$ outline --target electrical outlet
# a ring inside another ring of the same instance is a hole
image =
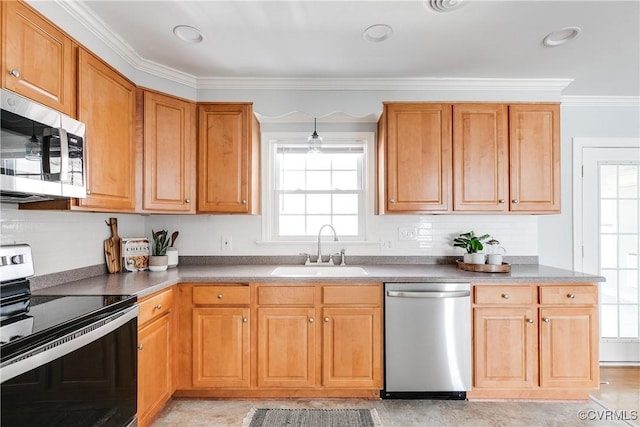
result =
[[[224,251],[231,251],[232,249],[232,237],[230,236],[222,236],[221,239],[221,249]]]
[[[404,241],[417,240],[418,231],[417,228],[413,227],[399,227],[398,230],[398,240],[400,241]]]
[[[380,249],[383,250],[391,250],[392,248],[392,241],[387,239],[384,239],[380,240]]]

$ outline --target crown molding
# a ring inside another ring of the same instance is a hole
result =
[[[561,99],[562,106],[579,107],[640,107],[640,96],[562,96]]]

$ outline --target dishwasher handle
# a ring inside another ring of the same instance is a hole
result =
[[[387,297],[412,298],[450,298],[469,297],[471,292],[466,290],[464,291],[391,291],[387,291]]]

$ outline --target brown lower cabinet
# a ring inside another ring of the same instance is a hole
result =
[[[173,289],[171,288],[139,300],[138,333],[138,407],[137,414],[139,427],[146,427],[164,407],[173,394],[173,371],[174,367],[173,358],[173,319],[172,309],[173,303]]]
[[[186,283],[178,286],[179,301],[178,328],[180,332],[177,355],[176,396],[231,397],[378,397],[382,384],[382,284],[258,283]]]
[[[468,398],[516,398],[587,399],[590,390],[598,388],[599,377],[597,284],[586,284],[547,283],[543,284],[491,284],[474,286],[473,323],[473,342],[474,378],[473,391],[468,393]]]

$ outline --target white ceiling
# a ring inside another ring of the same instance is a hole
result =
[[[165,0],[103,1],[83,0],[77,6],[105,25],[138,55],[148,61],[183,72],[196,78],[244,77],[249,78],[310,78],[389,79],[424,78],[574,79],[562,94],[577,96],[640,96],[640,0],[614,1],[525,1],[521,0],[495,1],[466,0],[462,8],[439,14],[424,5],[430,1],[369,1],[349,0],[205,1]],[[567,44],[553,48],[543,47],[542,40],[548,33],[569,26],[578,26],[583,30],[579,36]],[[362,31],[372,24],[388,24],[395,31],[386,42],[374,43],[363,40]],[[201,44],[190,44],[176,38],[171,30],[181,23],[199,28],[205,37]],[[456,0],[436,0],[442,3],[456,3]]]

